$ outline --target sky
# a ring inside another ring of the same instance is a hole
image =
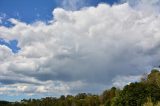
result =
[[[66,95],[70,94],[74,95],[81,92],[99,94],[104,90],[113,86],[119,87],[120,88],[131,82],[139,81],[142,75],[149,72],[154,67],[159,66],[160,62],[159,56],[160,52],[160,0],[33,0],[0,0],[0,100],[18,101],[24,98],[39,98],[49,96],[53,96],[57,97],[61,95]]]

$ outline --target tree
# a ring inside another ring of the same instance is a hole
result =
[[[104,91],[102,95],[101,96],[101,100],[102,104],[105,104],[105,106],[111,106],[112,99],[116,96],[117,90],[117,88],[113,87],[111,89]]]
[[[159,70],[155,69],[154,68],[148,76],[147,79],[147,83],[158,85],[160,88],[160,74]]]

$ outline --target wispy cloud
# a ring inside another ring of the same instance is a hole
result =
[[[5,19],[7,15],[4,13],[0,13],[0,24],[2,24],[4,19]]]
[[[2,22],[3,18],[1,16],[0,18],[0,24],[2,24]]]
[[[160,0],[121,0],[121,2],[127,2],[132,5],[144,5],[142,6],[147,5],[149,5],[152,6],[150,5],[155,6],[157,5],[157,7],[160,3]]]
[[[60,0],[62,1],[57,1],[61,6],[63,8],[69,10],[77,10],[81,8],[86,6],[87,4],[88,6],[89,0]]]

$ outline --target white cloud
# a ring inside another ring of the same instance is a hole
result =
[[[7,47],[3,45],[0,45],[0,52],[1,50],[0,54],[0,58],[1,62],[4,62],[5,60],[9,60],[7,59],[13,55],[11,50]]]
[[[127,84],[130,84],[132,82],[141,81],[139,80],[143,77],[141,75],[133,76],[127,75],[129,76],[119,76],[115,77],[112,81],[113,82],[113,86],[117,87],[122,88]]]
[[[32,24],[27,24],[14,19],[9,20],[16,25],[12,28],[8,28],[3,26],[0,27],[0,37],[8,40],[17,39],[19,43],[18,45],[21,49],[17,54],[13,54],[8,48],[0,46],[0,50],[4,52],[0,54],[2,60],[0,66],[0,81],[3,86],[0,90],[1,93],[4,93],[4,89],[7,88],[5,91],[10,94],[14,91],[20,93],[25,92],[29,94],[31,93],[48,93],[59,94],[74,93],[79,91],[96,92],[101,90],[108,86],[112,85],[112,81],[119,76],[125,76],[127,75],[136,76],[145,72],[146,67],[159,64],[160,60],[159,58],[160,52],[159,46],[160,44],[160,17],[159,13],[154,13],[142,10],[142,11],[133,9],[127,4],[128,3],[110,6],[105,4],[101,4],[97,7],[91,7],[77,11],[68,11],[58,8],[53,11],[54,19],[49,25],[42,22],[36,22]]]

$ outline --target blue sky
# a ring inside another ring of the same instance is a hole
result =
[[[21,48],[17,47],[18,41],[16,40],[12,40],[6,41],[2,38],[0,38],[0,45],[4,45],[10,48],[11,48],[11,49],[13,53],[17,53],[19,49],[20,51],[20,49]]]

